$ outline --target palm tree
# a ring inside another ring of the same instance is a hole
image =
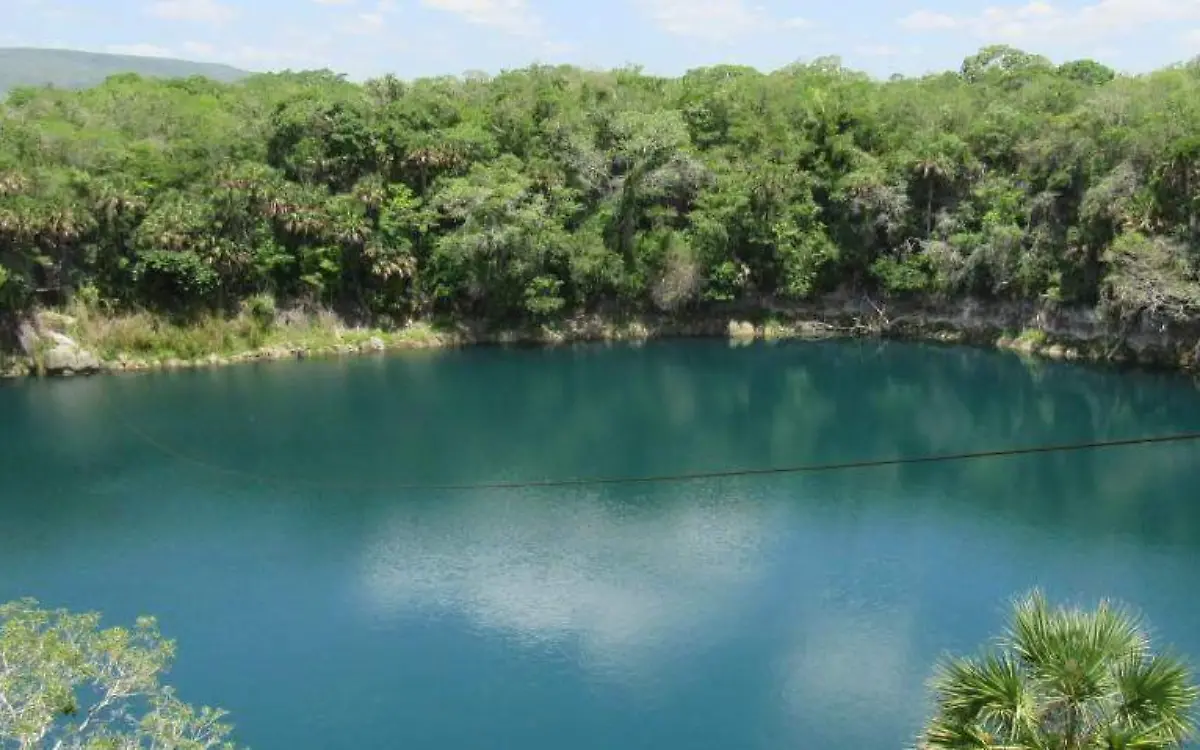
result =
[[[925,208],[926,224],[926,237],[932,236],[934,224],[934,207],[936,191],[953,176],[954,166],[949,158],[933,146],[929,146],[915,160],[912,164],[912,170],[917,179],[926,186],[926,204]]]
[[[931,749],[1029,750],[1159,750],[1181,747],[1193,736],[1195,727],[1192,712],[1198,694],[1185,663],[1173,656],[1153,653],[1140,619],[1129,610],[1103,601],[1095,611],[1050,607],[1038,591],[1016,602],[1009,629],[996,648],[972,658],[948,658],[940,664],[933,682],[937,711],[924,732],[920,746]]]

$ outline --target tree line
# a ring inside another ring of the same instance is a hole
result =
[[[326,71],[259,75],[232,85],[199,78],[161,81],[122,74],[83,92],[27,87],[11,92],[0,110],[0,316],[76,298],[113,309],[147,309],[175,315],[234,310],[269,299],[325,307],[386,323],[435,316],[524,322],[596,310],[686,312],[700,305],[807,299],[846,291],[932,301],[966,297],[1100,307],[1114,314],[1189,318],[1200,308],[1200,62],[1132,77],[1085,59],[1060,65],[1010,47],[993,46],[967,59],[958,71],[880,81],[825,58],[767,73],[740,66],[707,67],[670,79],[630,68],[602,72],[542,65],[503,73],[402,81],[389,76],[357,84]]]

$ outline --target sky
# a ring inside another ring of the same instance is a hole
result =
[[[788,0],[0,0],[0,46],[56,47],[220,62],[251,70],[329,68],[357,80],[390,72],[404,79],[478,71],[493,73],[534,63],[569,63],[591,68],[639,65],[649,72],[673,75],[701,66],[732,62],[769,70],[826,55],[839,55],[845,65],[879,76],[957,69],[963,58],[989,43],[1003,43],[1046,55],[1057,62],[1086,56],[1133,73],[1200,56],[1200,0]]]

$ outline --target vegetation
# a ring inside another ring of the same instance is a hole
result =
[[[182,363],[202,361],[211,356],[225,357],[257,352],[328,352],[370,349],[377,340],[382,348],[440,346],[457,341],[454,331],[441,331],[427,324],[416,324],[389,331],[361,327],[349,329],[331,313],[320,311],[302,314],[290,313],[276,318],[274,307],[256,308],[246,304],[239,313],[230,316],[202,315],[183,322],[165,319],[143,311],[117,316],[101,314],[82,305],[68,307],[70,324],[65,327],[75,340],[84,341],[104,360],[115,361],[123,357],[148,360],[178,360]]]
[[[1130,612],[1103,602],[1095,612],[1051,607],[1038,592],[1016,603],[1008,633],[999,648],[974,658],[952,658],[942,664],[934,683],[938,711],[926,730],[923,745],[929,748],[977,748],[984,750],[1166,749],[1182,747],[1195,733],[1193,713],[1198,693],[1183,662],[1169,655],[1153,654],[1139,620]]]
[[[196,709],[178,700],[171,689],[160,684],[159,676],[170,666],[175,645],[161,636],[153,619],[141,617],[133,628],[101,628],[99,615],[42,610],[35,601],[27,600],[0,605],[0,747],[27,750],[50,748],[133,750],[137,748],[159,748],[165,750],[211,750],[234,747],[225,740],[231,729],[222,723],[224,712],[208,708]]]
[[[220,64],[201,63],[165,58],[93,53],[69,50],[29,48],[0,48],[0,94],[19,87],[44,86],[72,89],[99,85],[112,75],[131,73],[157,78],[182,78],[192,76],[203,76],[219,81],[232,82],[247,77],[251,73]]]
[[[537,324],[584,312],[660,312],[684,316],[707,304],[759,305],[850,293],[916,301],[963,298],[1101,307],[1109,315],[1190,321],[1200,306],[1200,64],[1191,63],[1140,76],[1121,76],[1090,60],[1060,65],[1008,47],[988,47],[965,61],[958,72],[878,82],[827,58],[765,74],[746,67],[718,66],[664,79],[631,68],[598,73],[567,67],[534,67],[497,75],[403,81],[388,77],[357,85],[327,72],[260,75],[232,85],[198,78],[162,81],[121,74],[88,91],[17,88],[0,110],[0,315],[13,321],[32,308],[82,300],[97,313],[169,316],[184,327],[237,315],[254,299],[284,308],[328,309],[387,330],[417,318]]]

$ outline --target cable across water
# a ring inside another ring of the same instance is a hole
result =
[[[214,473],[262,483],[323,489],[376,489],[419,492],[457,492],[589,487],[594,486],[666,484],[735,478],[826,473],[911,465],[945,463],[1140,446],[1186,443],[1200,441],[1200,431],[1115,439],[1023,446],[927,455],[799,464],[757,468],[742,468],[637,476],[582,477],[512,481],[449,483],[364,482],[324,481],[267,475],[231,467],[224,467],[182,452],[163,442],[121,417],[120,421],[140,439],[166,455]]]

